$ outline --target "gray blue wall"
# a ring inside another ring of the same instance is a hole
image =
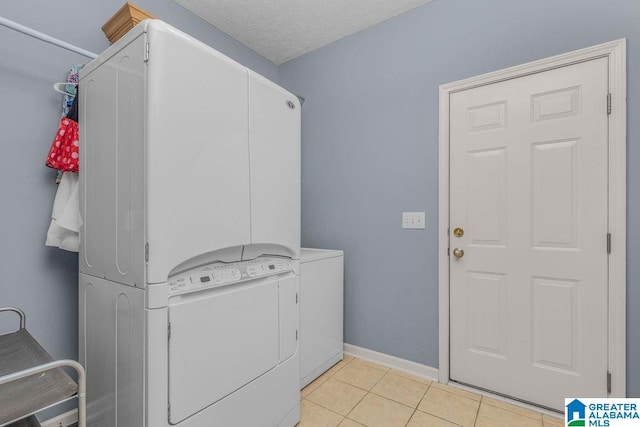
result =
[[[86,63],[88,59],[4,28],[0,27],[0,160],[0,296],[0,306],[19,306],[27,312],[29,329],[54,358],[77,358],[77,254],[43,246],[56,190],[55,172],[44,165],[58,123],[61,110],[61,95],[52,90],[53,82],[65,81],[67,71],[72,63]],[[2,0],[0,4],[0,15],[98,54],[110,45],[101,30],[102,24],[123,4],[123,0],[86,0],[80,1],[58,0]],[[234,59],[273,80],[277,80],[277,66],[184,9],[171,0],[136,0],[136,4],[182,30],[211,45]],[[0,317],[0,332],[17,325],[7,314]],[[185,65],[185,79],[189,79],[189,67]],[[174,89],[179,90],[180,82],[176,81]]]
[[[624,37],[628,39],[628,334],[628,394],[640,397],[640,254],[640,123],[637,119],[640,96],[640,3],[636,0],[438,0],[279,66],[279,83],[306,98],[303,114],[302,213],[303,246],[337,248],[345,250],[345,342],[438,367],[437,255],[438,85]],[[426,231],[401,230],[401,211],[426,211]]]

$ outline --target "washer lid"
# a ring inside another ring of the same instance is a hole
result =
[[[344,256],[344,252],[341,250],[314,249],[311,248],[302,248],[300,258],[301,263],[311,262],[314,261],[331,258]]]

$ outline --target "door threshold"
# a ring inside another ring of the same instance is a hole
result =
[[[450,379],[447,385],[466,391],[478,394],[519,407],[541,413],[542,414],[556,418],[560,417],[564,420],[564,411],[558,410],[541,405],[536,404],[531,402],[522,400],[490,390],[455,381]]]

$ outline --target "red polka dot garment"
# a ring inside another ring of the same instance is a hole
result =
[[[79,155],[78,151],[79,143],[79,138],[78,123],[72,119],[66,118],[62,118],[60,122],[60,126],[52,144],[46,163],[49,167],[62,171],[78,172],[79,168],[78,161]]]

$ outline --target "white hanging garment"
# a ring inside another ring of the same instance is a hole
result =
[[[46,245],[58,247],[62,249],[75,252],[79,252],[79,230],[82,223],[79,210],[79,181],[78,174],[71,172],[64,172],[57,191],[53,206],[52,215],[52,219],[47,234]]]

